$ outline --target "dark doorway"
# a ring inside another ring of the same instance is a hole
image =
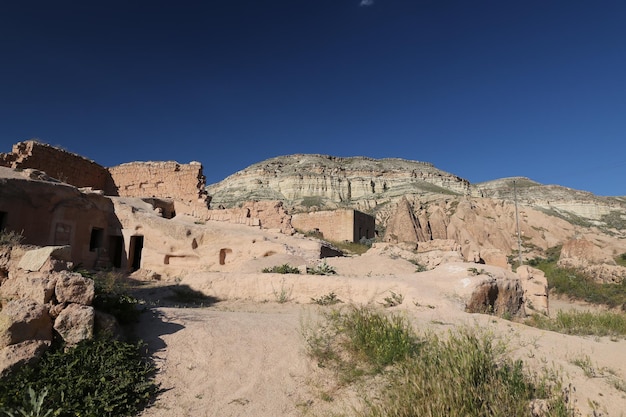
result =
[[[121,268],[122,264],[123,244],[123,236],[109,236],[109,252],[110,260],[114,268]]]
[[[1,211],[0,212],[0,230],[2,230],[5,228],[6,224],[7,212]]]
[[[103,243],[104,234],[104,230],[101,228],[97,228],[93,227],[91,232],[90,241],[90,245],[89,249],[90,251],[94,251],[97,249],[102,247]]]
[[[141,234],[136,236],[131,236],[130,240],[129,255],[130,253],[129,263],[131,266],[131,270],[134,271],[140,269],[141,263],[141,256],[144,242],[144,238]]]

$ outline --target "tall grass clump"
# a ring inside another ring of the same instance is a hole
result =
[[[626,314],[613,312],[570,311],[570,312],[558,311],[556,318],[550,318],[540,315],[534,315],[524,323],[532,326],[561,333],[575,335],[590,335],[599,336],[626,337]]]
[[[386,367],[413,355],[417,354],[421,343],[412,330],[407,320],[398,315],[387,315],[382,312],[365,307],[356,307],[352,306],[344,309],[335,309],[324,313],[323,321],[318,328],[304,330],[310,353],[317,360],[320,367],[334,367],[339,373],[339,378],[345,382],[351,382],[361,375],[379,373]]]
[[[550,416],[574,416],[561,392],[560,382],[545,376],[531,376],[526,372],[522,360],[514,361],[504,356],[504,347],[494,342],[491,336],[467,328],[451,333],[444,339],[432,334],[428,336],[419,354],[402,363],[389,380],[389,385],[372,400],[368,401],[365,408],[359,415],[365,417],[400,416],[469,417],[478,416],[502,417],[530,415],[530,405],[533,400],[540,399],[549,402]]]
[[[547,371],[533,374],[526,370],[522,361],[508,358],[506,345],[487,332],[471,328],[460,328],[442,336],[429,332],[419,337],[405,318],[364,307],[351,307],[347,309],[328,312],[319,327],[305,334],[311,356],[317,359],[320,367],[335,366],[339,380],[344,383],[352,383],[367,375],[379,375],[380,381],[374,386],[370,385],[361,408],[356,412],[358,417],[381,417],[385,416],[404,417],[422,416],[441,417],[505,417],[530,415],[531,405],[538,400],[550,410],[549,416],[562,417],[574,415],[559,377]]]

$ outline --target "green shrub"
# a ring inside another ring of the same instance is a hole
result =
[[[65,351],[61,348],[47,352],[37,364],[23,367],[6,377],[0,380],[0,408],[14,410],[27,407],[31,402],[25,395],[27,391],[48,392],[41,404],[42,409],[57,410],[54,415],[64,416],[109,417],[134,415],[146,405],[157,392],[157,387],[153,381],[154,366],[140,355],[143,349],[142,344],[131,344],[119,341],[104,339],[82,341],[76,346]]]
[[[334,292],[330,292],[330,293],[317,298],[311,298],[311,301],[316,304],[324,306],[333,305],[340,303],[344,303],[337,296]]]
[[[10,410],[0,410],[1,412],[10,417],[44,417],[55,416],[59,414],[60,410],[55,411],[51,409],[44,410],[43,403],[49,391],[45,388],[40,394],[34,393],[36,392],[30,386],[27,391],[29,396],[28,402],[23,406],[14,411]]]
[[[300,274],[300,270],[296,267],[292,267],[292,266],[288,264],[284,264],[282,265],[264,268],[262,271],[264,273],[268,273],[289,274]]]
[[[616,263],[621,266],[625,266],[626,268],[626,253],[622,253],[622,254],[615,258]]]
[[[93,302],[93,306],[98,310],[115,316],[119,323],[124,325],[137,322],[142,311],[138,308],[140,301],[129,293],[129,286],[125,277],[121,274],[115,272],[107,271],[94,273],[82,270],[78,270],[82,275],[94,279],[95,293]]]
[[[307,268],[307,274],[316,275],[332,275],[336,274],[336,269],[333,267],[327,264],[325,260],[323,262],[319,264],[314,267]]]

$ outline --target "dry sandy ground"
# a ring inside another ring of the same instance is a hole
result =
[[[486,315],[464,313],[457,297],[461,287],[455,288],[455,282],[465,279],[462,270],[468,266],[453,264],[427,273],[409,274],[400,266],[393,275],[373,274],[369,278],[358,268],[373,268],[362,258],[351,277],[344,273],[340,277],[278,276],[271,274],[225,275],[217,273],[184,278],[179,284],[227,299],[203,308],[154,307],[144,314],[136,331],[153,352],[159,371],[157,377],[163,391],[153,406],[143,412],[142,417],[223,416],[325,416],[340,411],[349,414],[358,394],[346,390],[329,392],[329,376],[307,357],[302,327],[317,318],[321,307],[310,303],[310,297],[334,291],[346,301],[379,305],[381,298],[394,288],[405,296],[405,303],[391,309],[408,317],[419,332],[428,329],[445,331],[459,325],[477,326],[493,332],[508,342],[513,357],[520,358],[533,367],[555,370],[576,389],[572,396],[583,415],[626,416],[626,392],[615,389],[613,381],[621,381],[626,388],[626,341],[604,338],[569,336],[536,329]],[[589,376],[571,361],[589,357],[597,374]],[[551,314],[562,308],[586,308],[563,301],[552,300]],[[290,301],[281,304],[276,301],[282,290]],[[153,300],[162,297],[167,288],[152,293]]]

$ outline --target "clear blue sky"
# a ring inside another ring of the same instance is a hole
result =
[[[359,0],[49,1],[3,1],[0,10],[0,152],[8,152],[13,143],[34,137],[88,157],[106,166],[137,160],[202,161],[208,183],[216,182],[251,164],[270,157],[296,153],[317,153],[345,156],[393,157],[432,162],[436,167],[475,182],[520,175],[545,184],[557,184],[605,195],[626,195],[626,0],[525,0]]]

